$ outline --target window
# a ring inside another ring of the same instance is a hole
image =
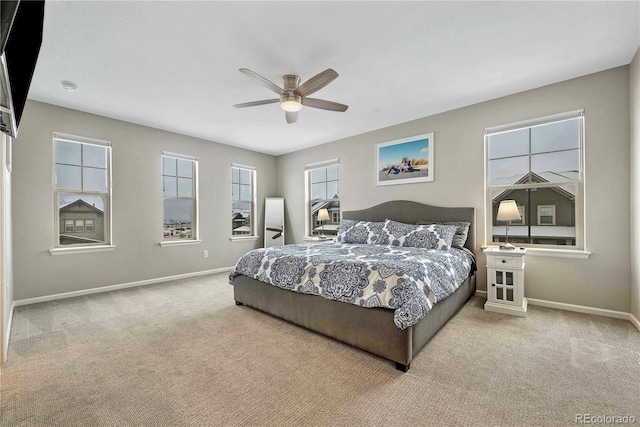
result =
[[[307,196],[306,211],[307,235],[320,235],[324,234],[333,236],[337,235],[340,221],[339,176],[339,165],[337,160],[336,160],[305,166],[305,180],[307,184]],[[318,221],[318,214],[320,209],[327,209],[330,219],[327,221]]]
[[[556,207],[553,205],[538,205],[537,208],[538,225],[555,225],[556,221],[555,210]]]
[[[232,165],[231,171],[232,179],[232,205],[231,210],[232,222],[231,226],[232,232],[232,236],[255,236],[255,224],[254,220],[255,216],[256,194],[255,188],[256,172],[254,168],[248,166]]]
[[[111,240],[111,142],[55,133],[53,140],[54,144],[55,222],[55,248],[65,247],[109,245]],[[87,234],[86,221],[92,222],[91,234]]]
[[[163,153],[162,158],[163,219],[163,242],[181,242],[197,240],[198,232],[198,184],[197,180],[198,164],[197,158],[173,153]]]
[[[504,242],[507,223],[494,220],[501,200],[512,199],[516,201],[522,220],[510,222],[509,242],[532,247],[570,247],[574,249],[584,249],[583,189],[583,138],[584,118],[580,111],[486,129],[486,162],[488,242]]]
[[[93,220],[87,220],[89,219],[85,220],[85,231],[88,232],[92,232],[94,231]]]

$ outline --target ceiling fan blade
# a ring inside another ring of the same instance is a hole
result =
[[[347,110],[349,106],[342,104],[326,100],[311,98],[303,98],[302,102],[304,106],[321,109],[335,111],[343,112]]]
[[[239,108],[240,108],[263,105],[276,103],[280,103],[280,99],[271,99],[267,100],[263,100],[244,103],[239,104],[235,104],[234,107]]]
[[[280,236],[281,238],[282,233],[279,233],[275,234],[272,238],[273,240],[274,238],[274,240],[279,238]]]
[[[286,118],[287,123],[289,124],[297,122],[298,112],[285,112]]]
[[[282,229],[274,228],[267,227],[266,230],[276,232],[282,232]]]
[[[274,83],[254,72],[246,68],[240,68],[239,71],[251,78],[260,84],[271,90],[279,95],[283,94],[284,90]]]
[[[338,77],[338,73],[333,70],[329,68],[306,81],[295,90],[294,93],[303,97],[311,94],[321,89]]]

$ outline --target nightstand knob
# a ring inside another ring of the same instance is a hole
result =
[[[506,259],[505,261],[504,259],[500,262],[505,263],[506,263]]]

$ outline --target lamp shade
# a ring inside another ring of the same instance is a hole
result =
[[[327,221],[330,219],[328,211],[326,208],[325,208],[318,210],[318,218],[317,216],[318,221]]]
[[[496,220],[501,221],[505,221],[520,220],[521,218],[515,200],[502,200],[499,206],[497,215]]]

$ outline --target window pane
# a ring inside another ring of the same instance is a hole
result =
[[[164,206],[163,235],[164,240],[174,240],[188,238],[192,238],[192,229],[193,207],[191,200],[164,200]]]
[[[83,191],[88,191],[107,192],[107,173],[106,169],[99,169],[82,167],[83,175]]]
[[[83,157],[82,162],[83,166],[87,166],[103,168],[107,168],[107,147],[91,145],[89,144],[83,144]]]
[[[75,165],[81,165],[81,144],[58,140],[56,140],[55,149],[55,163],[61,163]]]
[[[311,171],[311,179],[312,183],[316,183],[326,181],[326,168],[319,168],[321,169],[316,169]]]
[[[526,177],[529,171],[529,156],[525,156],[519,157],[489,161],[489,185],[508,185],[516,183],[524,177]]]
[[[177,161],[177,172],[179,177],[181,177],[192,178],[193,174],[193,162],[189,160],[179,159]]]
[[[58,198],[59,214],[60,220],[64,225],[64,230],[60,229],[59,245],[97,244],[105,242],[105,204],[106,196],[98,196],[86,194],[79,194],[59,194]]]
[[[251,187],[248,185],[241,185],[240,188],[240,199],[244,201],[251,201],[252,197],[251,196]]]
[[[189,178],[178,178],[178,197],[193,197],[193,180]]]
[[[575,149],[579,149],[580,127],[581,119],[574,119],[565,121],[553,123],[531,128],[531,149],[532,153],[538,153],[558,150]]]
[[[531,158],[531,167],[533,172],[539,175],[548,182],[552,182],[570,180],[579,180],[579,150],[574,150],[532,155]]]
[[[163,176],[163,196],[168,197],[177,197],[177,179],[174,177],[167,176]]]
[[[239,183],[240,181],[239,174],[240,176],[240,170],[237,168],[233,168],[232,166],[232,183]]]
[[[176,176],[177,170],[176,164],[177,160],[177,159],[170,157],[163,157],[163,169],[162,174],[165,175]]]
[[[495,220],[500,200],[513,199],[519,207],[523,207],[525,221],[522,225],[516,222],[511,222],[509,229],[509,241],[514,244],[525,243],[552,245],[576,245],[576,220],[575,197],[577,190],[577,184],[556,187],[510,190],[499,192],[492,192],[493,200],[492,207],[493,229],[492,227],[493,242],[504,242],[505,238],[506,222]]]
[[[327,172],[327,180],[338,180],[339,178],[339,170],[337,165],[335,165],[326,168]]]
[[[332,182],[327,182],[327,186],[326,184],[327,190],[327,198],[333,198],[338,196],[339,194],[339,188],[338,181],[330,181]]]
[[[240,183],[243,184],[251,184],[251,171],[246,169],[240,169]]]
[[[233,199],[235,201],[240,200],[240,185],[238,184],[232,184],[232,201]]]
[[[251,225],[251,203],[234,203],[232,209],[232,235],[248,235],[252,234]]]
[[[77,190],[81,190],[81,167],[77,166],[70,166],[56,164],[55,168],[56,168],[56,189]]]
[[[312,200],[319,199],[326,199],[326,183],[322,182],[317,184],[312,184],[312,193],[311,198]]]
[[[529,136],[528,128],[488,136],[489,138],[489,159],[493,159],[507,157],[525,155],[529,154]]]

